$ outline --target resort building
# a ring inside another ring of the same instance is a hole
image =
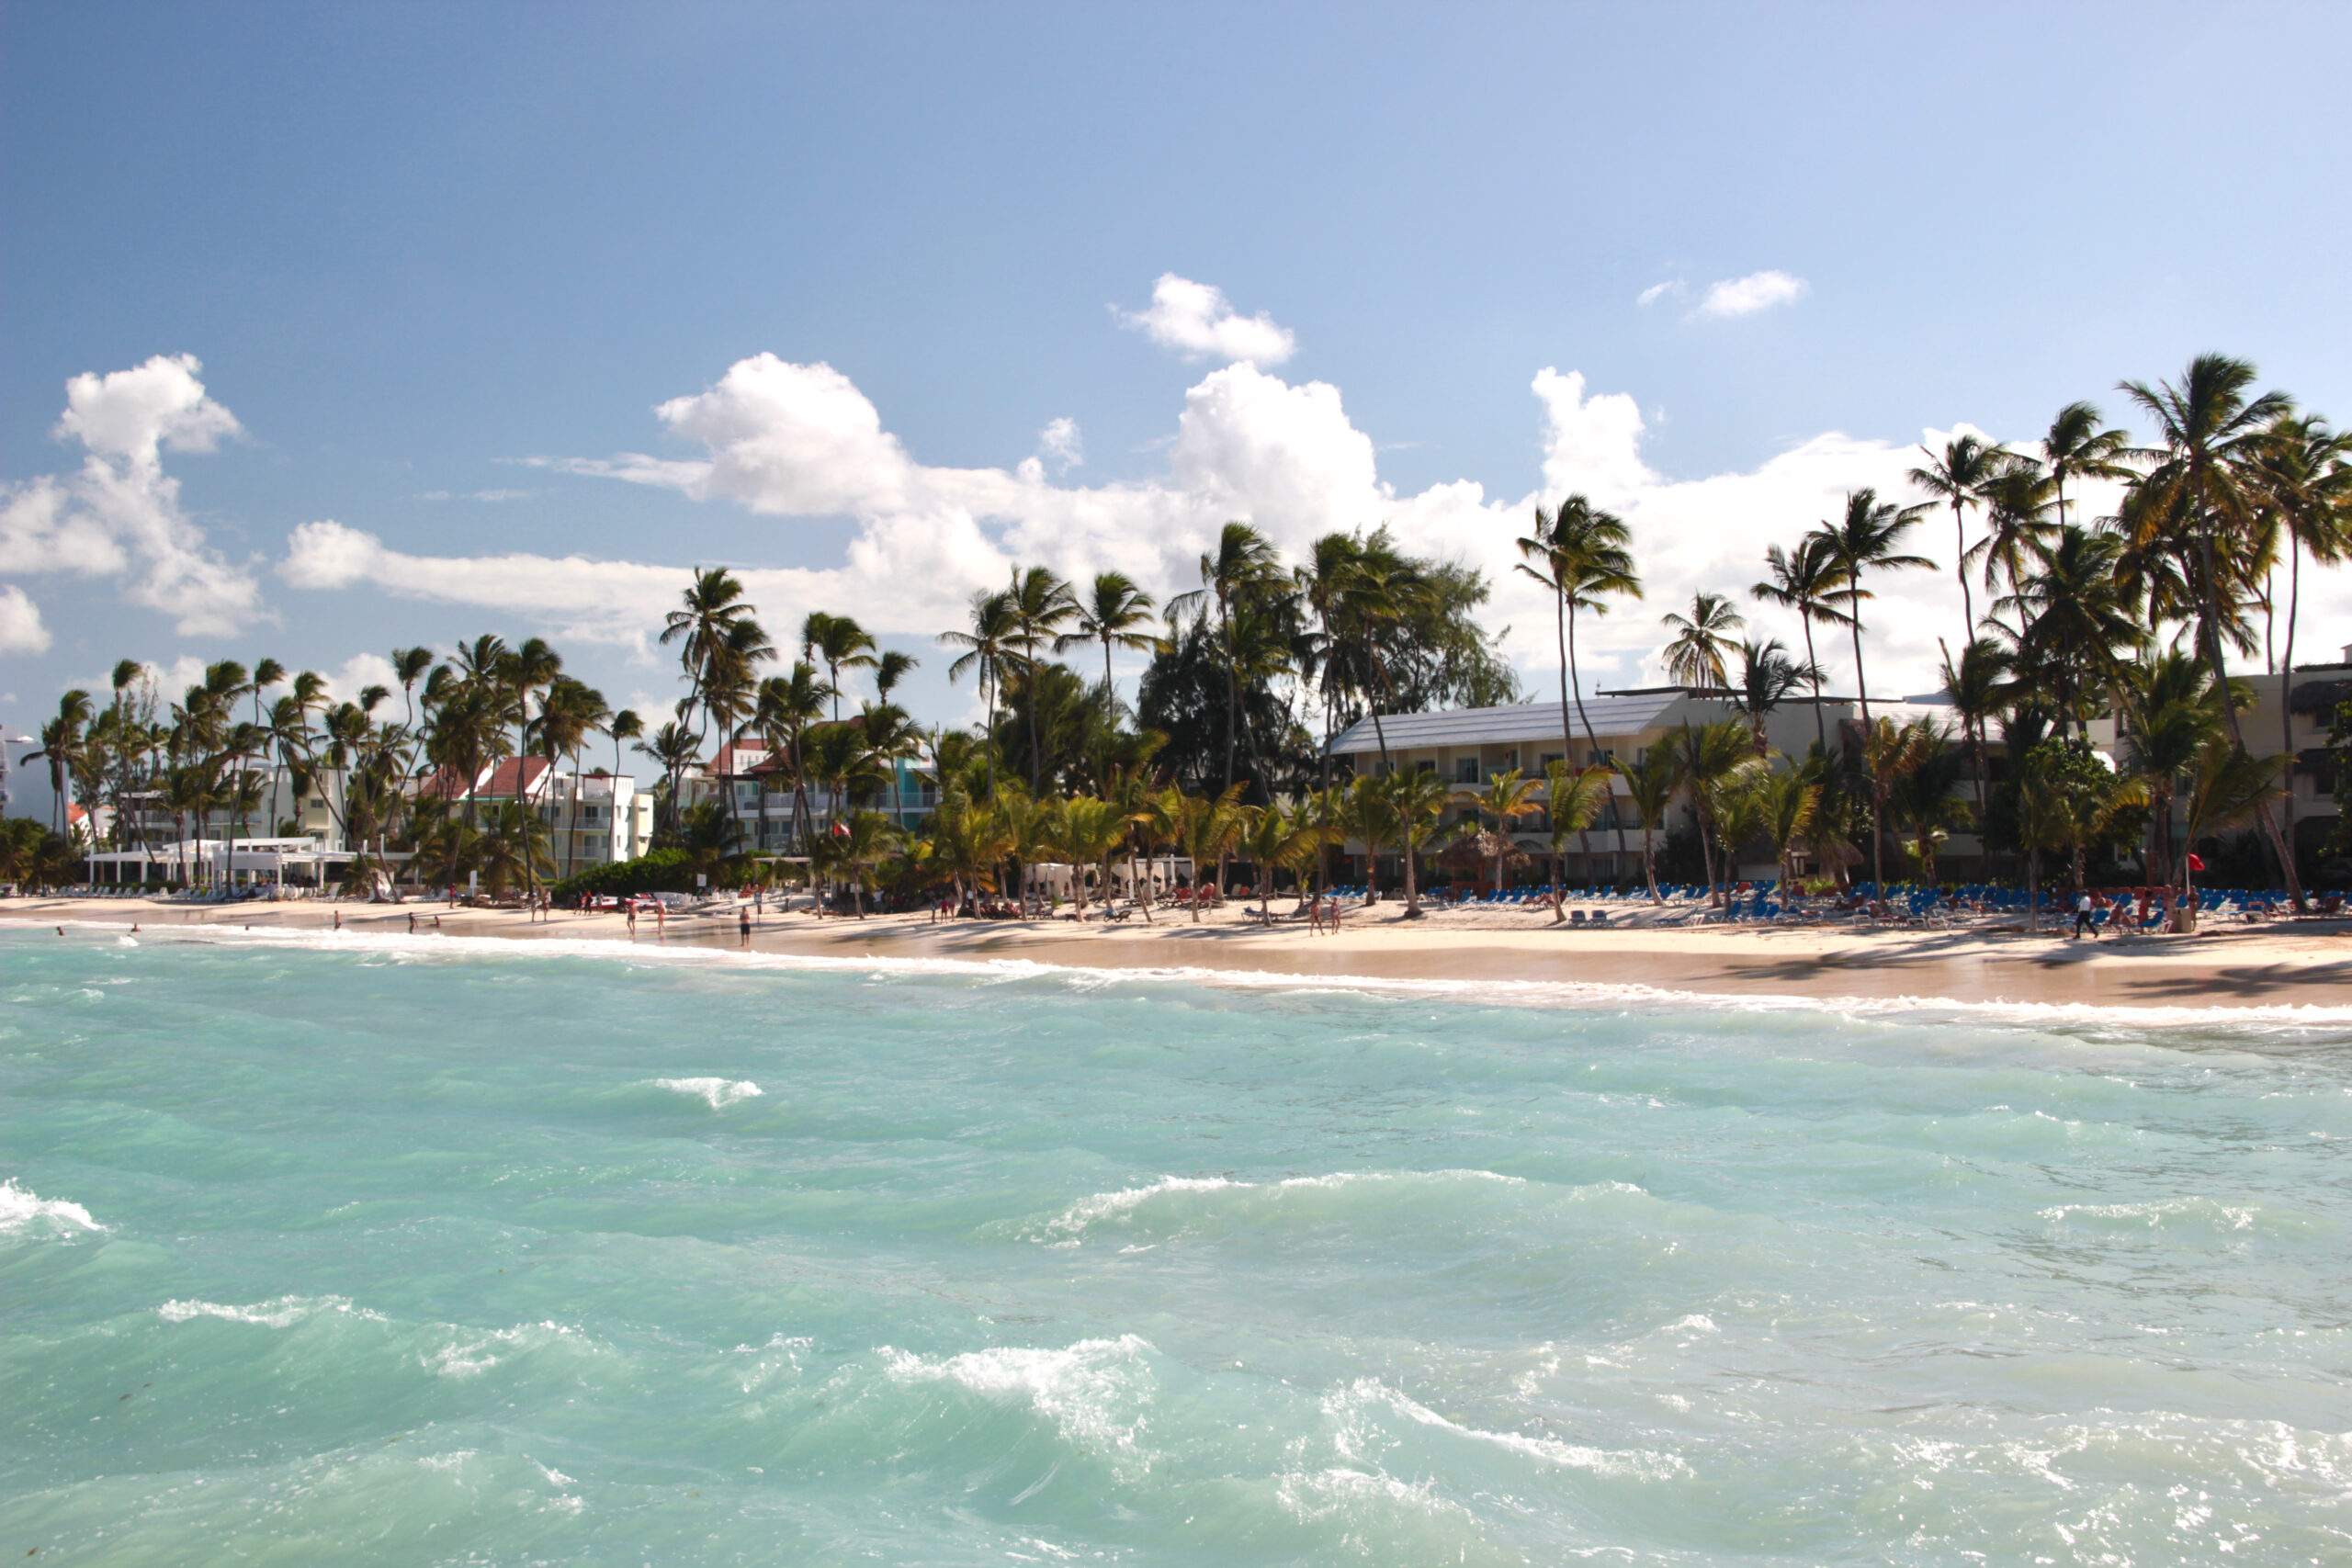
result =
[[[786,761],[759,740],[721,743],[710,762],[684,778],[682,795],[688,808],[714,799],[722,803],[731,828],[730,845],[735,853],[788,854],[804,842]],[[888,783],[849,802],[846,809],[880,811],[902,829],[913,829],[937,807],[937,784],[910,760],[893,761]],[[834,803],[820,787],[808,790],[810,834],[823,833],[832,821]]]
[[[183,839],[300,838],[311,840],[318,849],[344,849],[340,815],[342,778],[332,770],[322,769],[299,788],[293,769],[249,760],[229,764],[223,773],[243,773],[260,779],[258,798],[242,816],[233,807],[220,806],[175,818],[156,790],[131,792],[122,800],[122,838],[130,846],[171,844]],[[112,814],[100,836],[110,838]]]
[[[419,792],[461,805],[469,799],[485,810],[520,800],[548,827],[549,850],[559,876],[644,854],[650,848],[653,832],[652,792],[639,789],[634,778],[597,769],[583,774],[552,767],[543,755],[503,758],[483,767],[469,787],[462,776],[445,769],[425,783]]]
[[[2341,814],[2335,797],[2337,763],[2328,741],[2337,705],[2352,698],[2352,644],[2329,661],[2296,665],[2291,671],[2234,676],[2252,695],[2252,705],[2239,715],[2245,743],[2256,754],[2288,753],[2292,759],[2288,778],[2290,798],[2282,807],[2282,825],[2291,819],[2297,858],[2308,865],[2334,833]]]
[[[1652,746],[1676,743],[1685,728],[1741,716],[1726,698],[1699,688],[1671,686],[1598,694],[1566,705],[1566,739],[1558,702],[1365,717],[1333,738],[1329,752],[1358,774],[1375,775],[1407,768],[1436,773],[1453,785],[1458,802],[1447,814],[1448,822],[1476,816],[1469,798],[1495,774],[1515,769],[1539,780],[1548,763],[1565,757],[1574,765],[1629,766]],[[1626,883],[1642,876],[1641,827],[1622,776],[1611,780],[1611,801],[1584,838],[1590,853],[1573,840],[1565,857],[1566,877],[1575,882]],[[1859,722],[1859,708],[1849,699],[1824,697],[1818,725],[1810,697],[1787,702],[1766,716],[1765,742],[1774,750],[1801,757],[1822,735],[1836,739],[1849,716]],[[1550,852],[1550,819],[1542,811],[1513,823],[1512,840],[1520,850],[1547,866]],[[1679,802],[1655,837],[1690,818],[1688,802]],[[1770,863],[1743,868],[1743,874],[1771,875]],[[1362,845],[1351,843],[1347,852],[1361,855]]]

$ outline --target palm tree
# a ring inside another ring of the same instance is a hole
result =
[[[1981,491],[1986,508],[1987,532],[1967,549],[1962,565],[1981,569],[1983,583],[1989,590],[2005,579],[2012,594],[2018,592],[2036,558],[2052,543],[2058,532],[2056,499],[2060,492],[2055,481],[2022,460],[1997,474]]]
[[[1108,571],[1096,574],[1088,599],[1079,606],[1072,632],[1055,637],[1055,651],[1059,654],[1082,642],[1100,642],[1103,650],[1105,747],[1097,782],[1108,778],[1109,767],[1107,739],[1116,727],[1116,705],[1112,671],[1113,650],[1149,651],[1160,646],[1160,639],[1137,629],[1150,624],[1155,601],[1123,572]]]
[[[2061,717],[2084,733],[2092,693],[2112,688],[2127,649],[2136,646],[2143,633],[2118,585],[2121,539],[2071,525],[2060,529],[2054,547],[2042,553],[2018,592],[1997,602],[1996,611],[2013,611],[2018,615],[2018,663],[2046,676],[2049,696]]]
[[[1777,638],[1759,643],[1750,637],[1740,645],[1741,663],[1737,680],[1730,688],[1730,705],[1750,726],[1756,755],[1760,759],[1769,756],[1767,728],[1770,715],[1799,689],[1814,672],[1798,667],[1788,656],[1786,649]]]
[[[1699,828],[1712,905],[1721,907],[1723,886],[1736,879],[1731,866],[1719,880],[1713,846],[1718,835],[1715,815],[1723,782],[1752,758],[1747,727],[1735,717],[1694,727],[1686,723],[1681,732],[1676,770],[1681,783],[1689,786]]]
[[[1827,745],[1821,692],[1823,675],[1815,649],[1813,628],[1815,624],[1844,625],[1849,618],[1836,607],[1835,597],[1845,586],[1845,576],[1822,535],[1809,533],[1789,552],[1775,545],[1767,550],[1769,579],[1753,584],[1751,596],[1794,612],[1800,618],[1806,651],[1805,665],[1812,682],[1818,742]]]
[[[1482,817],[1493,818],[1491,848],[1494,869],[1494,892],[1500,894],[1506,855],[1510,852],[1510,823],[1518,818],[1533,814],[1544,808],[1533,798],[1544,781],[1525,778],[1518,768],[1490,775],[1488,785],[1472,798],[1473,807]]]
[[[1918,568],[1933,570],[1934,563],[1926,558],[1900,553],[1900,538],[1917,521],[1916,512],[1879,502],[1872,489],[1865,488],[1849,493],[1844,513],[1837,523],[1824,523],[1815,531],[1843,580],[1839,592],[1844,598],[1857,667],[1858,700],[1866,734],[1871,724],[1862,654],[1861,600],[1873,596],[1861,585],[1865,572]],[[1873,882],[1883,886],[1881,821],[1883,798],[1874,786],[1871,802]]]
[[[2078,400],[2065,405],[2054,416],[2040,447],[2040,461],[2054,491],[2057,523],[2065,522],[2064,485],[2067,479],[2126,480],[2133,474],[2126,460],[2131,453],[2129,434],[2120,429],[2102,429],[2103,416],[2093,404]]]
[[[1008,595],[1013,644],[1020,649],[1031,754],[1030,786],[1033,795],[1042,790],[1043,757],[1038,728],[1039,646],[1080,612],[1069,583],[1043,566],[1015,571]]]
[[[1396,818],[1381,781],[1359,775],[1345,787],[1339,814],[1340,824],[1347,838],[1363,845],[1365,887],[1367,903],[1377,901],[1377,858],[1384,848],[1395,841]]]
[[[1611,597],[1641,597],[1642,586],[1631,555],[1631,531],[1620,517],[1593,506],[1582,494],[1571,494],[1548,516],[1539,505],[1534,534],[1517,540],[1521,572],[1553,588],[1555,599],[1555,632],[1562,661],[1562,721],[1565,753],[1573,758],[1575,749],[1567,723],[1568,698],[1573,689],[1576,711],[1588,740],[1588,764],[1604,761],[1582,700],[1581,682],[1576,670],[1576,624],[1578,609],[1605,615]],[[1618,855],[1625,852],[1623,824],[1617,824]]]
[[[1425,847],[1434,847],[1442,840],[1442,816],[1451,801],[1451,789],[1432,769],[1408,769],[1389,775],[1383,782],[1402,854],[1406,901],[1405,919],[1419,919],[1420,912],[1417,870],[1417,852]]]
[[[813,664],[804,660],[796,661],[788,676],[770,676],[762,682],[755,698],[752,723],[773,753],[786,759],[794,794],[794,827],[802,855],[813,855],[813,829],[808,788],[807,739],[816,726],[822,722],[833,689],[820,677]]]
[[[1580,838],[1611,800],[1611,782],[1618,771],[1600,763],[1574,769],[1566,759],[1557,759],[1546,764],[1545,784],[1553,875],[1553,922],[1564,923],[1562,863],[1566,841],[1573,835]],[[1652,867],[1651,888],[1655,899],[1656,888],[1648,825],[1645,819],[1645,867]]]
[[[85,732],[94,711],[89,692],[74,687],[61,696],[56,715],[38,731],[39,748],[21,759],[27,762],[40,761],[46,762],[52,791],[52,829],[61,838],[65,836],[66,808],[69,798],[67,778],[84,752]]]
[[[2246,361],[2210,353],[2193,360],[2177,383],[2125,381],[2120,388],[2156,423],[2159,446],[2142,455],[2154,464],[2136,487],[2145,492],[2140,525],[2168,524],[2166,542],[2192,582],[2199,640],[2222,699],[2232,743],[2241,753],[2247,750],[2235,700],[2230,696],[2222,647],[2224,623],[2236,609],[2223,569],[2237,570],[2245,547],[2256,532],[2262,498],[2257,468],[2269,426],[2292,411],[2290,400],[2279,391],[2253,392],[2256,368]],[[2256,815],[2297,911],[2307,908],[2291,846],[2286,842],[2267,795],[2256,802]]]
[[[2336,565],[2352,550],[2352,433],[2334,431],[2320,418],[2287,416],[2273,422],[2256,459],[2266,508],[2286,534],[2289,548],[2289,592],[2282,667],[2285,676],[2279,702],[2282,753],[2293,753],[2291,694],[2293,671],[2292,656],[2300,603],[2300,563],[2307,550],[2316,564]],[[2294,803],[2291,790],[2281,795],[2282,836],[2291,846],[2294,837]]]
[[[680,662],[689,682],[688,694],[679,705],[682,718],[700,705],[704,682],[726,651],[731,627],[752,619],[753,609],[744,599],[745,586],[729,570],[696,568],[677,608],[668,614],[658,640],[664,645],[678,643]],[[667,810],[673,829],[676,826],[684,769],[699,757],[701,735],[696,730],[694,744],[668,776]]]
[[[2120,767],[2145,789],[2152,804],[2148,859],[2149,880],[2167,888],[2166,904],[2169,913],[2174,875],[2174,804],[2209,748],[2227,739],[2221,701],[2200,660],[2179,649],[2147,649],[2127,671],[2120,687]]]
[[[840,673],[843,668],[879,668],[878,644],[853,618],[813,610],[805,616],[801,631],[802,659],[811,662],[821,662],[826,668],[829,686],[832,693],[832,718],[839,722],[842,688]]]
[[[996,717],[1002,680],[1016,632],[1011,597],[1001,591],[976,592],[970,604],[971,630],[950,630],[937,634],[941,644],[967,649],[952,662],[948,673],[952,684],[968,671],[977,673],[988,711],[987,790],[992,799],[995,794]]]
[[[1657,878],[1654,848],[1654,832],[1661,827],[1682,777],[1682,756],[1671,743],[1660,741],[1640,750],[1632,764],[1620,770],[1626,784],[1628,802],[1642,827],[1644,870],[1652,904],[1663,903]]]
[[[1661,622],[1677,635],[1663,652],[1663,665],[1669,680],[1688,687],[1721,688],[1728,679],[1724,653],[1733,645],[1732,635],[1745,626],[1745,621],[1723,594],[1702,592],[1694,596],[1689,616],[1669,612]]]
[[[1182,615],[1202,614],[1212,602],[1216,611],[1219,637],[1227,658],[1227,707],[1224,783],[1228,789],[1235,782],[1236,748],[1238,729],[1238,653],[1234,632],[1235,605],[1243,598],[1272,585],[1281,571],[1279,557],[1272,542],[1248,523],[1231,520],[1222,526],[1215,551],[1203,553],[1199,561],[1200,588],[1172,598],[1165,608],[1171,626]]]
[[[1820,786],[1809,782],[1799,769],[1758,769],[1748,784],[1763,835],[1771,842],[1783,898],[1794,899],[1800,882],[1793,870],[1796,851],[1813,827],[1822,793]]]
[[[1996,640],[1979,637],[1965,648],[1956,666],[1939,639],[1944,663],[1944,690],[1962,725],[1975,784],[1977,821],[1984,824],[1986,811],[1985,761],[1987,724],[2008,706],[2012,695],[2010,655]]]
[[[1923,446],[1919,447],[1928,463],[1909,470],[1909,480],[1951,509],[1956,533],[1955,570],[1963,593],[1964,637],[1973,641],[1976,628],[1965,565],[1969,551],[1965,527],[1965,509],[1983,504],[1989,484],[2016,463],[2012,456],[1996,446],[1989,446],[1972,434],[1963,434],[1948,441],[1940,457]]]
[[[2256,757],[2217,736],[2199,751],[2183,795],[2187,819],[2186,842],[2193,846],[2199,839],[2243,822],[2267,809],[2269,803],[2281,794],[2290,759],[2285,755]],[[2185,854],[2183,858],[2183,908],[2193,927],[2195,905]]]
[[[1214,797],[1182,795],[1180,791],[1174,803],[1175,839],[1193,865],[1194,885],[1191,904],[1193,921],[1197,924],[1203,901],[1204,869],[1213,864],[1218,866],[1216,891],[1222,897],[1222,863],[1231,852],[1245,825],[1239,800],[1240,785],[1236,784]]]
[[[1270,920],[1273,873],[1280,869],[1300,874],[1312,861],[1334,830],[1309,818],[1306,814],[1278,800],[1258,807],[1243,807],[1238,847],[1256,870],[1261,920]]]

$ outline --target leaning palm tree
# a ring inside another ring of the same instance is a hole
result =
[[[1235,763],[1239,718],[1238,652],[1234,629],[1236,606],[1242,598],[1271,587],[1280,578],[1281,563],[1274,545],[1249,523],[1229,520],[1220,530],[1216,548],[1199,557],[1200,588],[1170,599],[1165,612],[1171,624],[1181,616],[1203,615],[1212,603],[1216,612],[1220,642],[1227,659],[1227,687],[1224,784],[1229,789],[1235,782]]]
[[[1857,694],[1865,734],[1871,724],[1862,652],[1861,601],[1873,595],[1862,586],[1865,573],[1917,568],[1933,570],[1934,562],[1923,557],[1902,553],[1899,541],[1917,521],[1916,511],[1880,502],[1872,489],[1865,488],[1849,492],[1840,519],[1821,524],[1815,533],[1844,580],[1839,592],[1845,601],[1857,669]],[[1874,786],[1871,796],[1871,840],[1873,881],[1883,886],[1881,830],[1883,797]]]
[[[1150,624],[1155,601],[1123,572],[1106,571],[1095,575],[1088,598],[1080,604],[1072,631],[1055,637],[1055,652],[1061,653],[1080,643],[1100,642],[1103,656],[1104,753],[1099,763],[1098,784],[1108,777],[1107,740],[1116,728],[1117,706],[1111,667],[1114,649],[1144,653],[1160,647],[1160,639],[1139,629]]]
[[[1668,679],[1684,686],[1720,688],[1727,682],[1726,650],[1733,646],[1733,634],[1744,627],[1746,622],[1723,594],[1702,592],[1694,596],[1689,615],[1670,612],[1663,617],[1663,625],[1675,634],[1661,657]]]
[[[2156,425],[2158,446],[2141,455],[2154,464],[2134,487],[2145,493],[2136,514],[2143,533],[2162,528],[2169,552],[2177,556],[2194,592],[2198,641],[2222,697],[2232,743],[2241,753],[2247,750],[2235,700],[2230,696],[2223,651],[2225,626],[2237,612],[2244,555],[2258,532],[2262,494],[2257,469],[2269,427],[2292,410],[2283,392],[2253,390],[2257,371],[2246,361],[2210,353],[2193,360],[2177,382],[2124,382],[2120,388]],[[2307,907],[2291,847],[2286,841],[2267,795],[2256,801],[2256,817],[2298,912]]]
[[[2014,465],[2016,459],[1999,446],[1986,444],[1973,434],[1963,434],[1948,441],[1940,457],[1923,446],[1920,449],[1928,461],[1909,470],[1909,481],[1928,492],[1934,502],[1951,506],[1956,535],[1955,569],[1963,595],[1964,637],[1973,640],[1976,628],[1965,565],[1969,551],[1965,523],[1966,508],[1982,505],[1991,482]]]
[[[1800,619],[1805,646],[1805,664],[1812,684],[1818,741],[1826,747],[1827,740],[1821,690],[1823,676],[1814,644],[1813,627],[1816,623],[1830,626],[1845,625],[1849,617],[1836,606],[1836,595],[1843,590],[1845,579],[1825,540],[1818,535],[1807,535],[1790,551],[1774,545],[1767,550],[1769,578],[1752,586],[1752,597],[1794,612]]]
[[[1505,859],[1510,851],[1510,822],[1519,818],[1534,814],[1544,808],[1534,797],[1542,782],[1523,777],[1521,770],[1515,768],[1490,775],[1487,786],[1472,797],[1472,805],[1480,817],[1492,819],[1493,888],[1498,896],[1502,890]]]

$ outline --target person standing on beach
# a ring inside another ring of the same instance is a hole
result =
[[[416,931],[416,917],[413,911],[409,911],[407,918],[408,931],[410,934],[414,934]]]
[[[751,944],[752,928],[752,916],[749,908],[739,906],[739,946],[747,950]]]
[[[625,906],[628,935],[633,940],[637,926],[637,906],[634,899],[630,899]]]
[[[333,913],[333,930],[338,932],[341,929],[340,911],[338,908]]]

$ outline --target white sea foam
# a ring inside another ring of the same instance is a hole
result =
[[[549,1320],[494,1331],[460,1333],[435,1351],[418,1356],[419,1364],[441,1376],[460,1380],[474,1377],[500,1364],[509,1354],[527,1351],[560,1343],[587,1344],[586,1338],[578,1328]]]
[[[1337,1189],[1356,1183],[1416,1181],[1474,1180],[1524,1187],[1524,1179],[1480,1169],[1463,1168],[1424,1172],[1343,1172],[1286,1179],[1272,1182],[1253,1182],[1215,1177],[1196,1178],[1164,1176],[1145,1186],[1091,1195],[1047,1221],[1035,1239],[1052,1238],[1069,1246],[1096,1224],[1117,1222],[1155,1201],[1181,1195],[1227,1192],[1270,1193]],[[1642,1190],[1622,1182],[1600,1185],[1638,1192]]]
[[[306,1297],[288,1294],[271,1301],[244,1305],[225,1304],[193,1299],[167,1301],[156,1309],[159,1316],[167,1323],[181,1324],[201,1317],[273,1328],[286,1328],[320,1313],[331,1313],[373,1322],[385,1322],[382,1314],[355,1305],[345,1296]]]
[[[1431,1410],[1376,1378],[1362,1378],[1325,1397],[1324,1411],[1335,1422],[1334,1447],[1342,1459],[1361,1459],[1372,1435],[1368,1419],[1385,1410],[1419,1425],[1476,1442],[1492,1445],[1549,1464],[1610,1477],[1655,1482],[1691,1474],[1691,1467],[1678,1455],[1647,1450],[1611,1450],[1526,1434],[1491,1431],[1457,1423]]]
[[[665,1077],[652,1080],[657,1088],[702,1099],[714,1110],[719,1110],[747,1099],[760,1097],[764,1093],[759,1084],[751,1080],[729,1080],[717,1077]]]
[[[994,1348],[934,1359],[888,1347],[881,1349],[886,1375],[899,1383],[949,1382],[995,1402],[1026,1407],[1051,1422],[1066,1439],[1100,1454],[1143,1459],[1137,1447],[1157,1383],[1146,1357],[1153,1347],[1136,1336],[1123,1335],[1114,1339],[1089,1338],[1060,1348]]]
[[[1634,983],[1316,976],[1182,965],[1101,966],[1056,964],[1028,959],[790,954],[684,945],[661,947],[605,938],[545,937],[526,941],[488,936],[410,936],[393,932],[243,931],[209,927],[186,933],[157,931],[158,941],[281,947],[335,952],[380,951],[410,959],[532,961],[557,958],[618,960],[631,964],[855,974],[876,977],[944,976],[990,982],[1037,980],[1097,988],[1110,983],[1458,999],[1483,1005],[1589,1008],[1596,1006],[1762,1014],[1790,1012],[1899,1019],[1960,1019],[2037,1025],[2214,1026],[2277,1025],[2291,1029],[2336,1028],[2352,1023],[2352,1005],[2272,1004],[2188,1006],[2130,1006],[2081,1002],[1967,1001],[1926,996],[1852,997],[1694,992]],[[0,925],[51,927],[59,922],[0,916]],[[112,929],[109,921],[67,920],[68,928]]]
[[[19,1186],[14,1179],[0,1180],[0,1235],[40,1235],[68,1238],[76,1234],[102,1234],[108,1228],[94,1220],[88,1211],[79,1203],[61,1199],[44,1199]]]
[[[2171,1220],[2194,1218],[2212,1223],[2219,1228],[2238,1231],[2252,1229],[2258,1211],[2255,1206],[2225,1204],[2201,1196],[2138,1202],[2053,1205],[2039,1211],[2039,1217],[2057,1224],[2078,1219],[2146,1225],[2157,1229]]]

